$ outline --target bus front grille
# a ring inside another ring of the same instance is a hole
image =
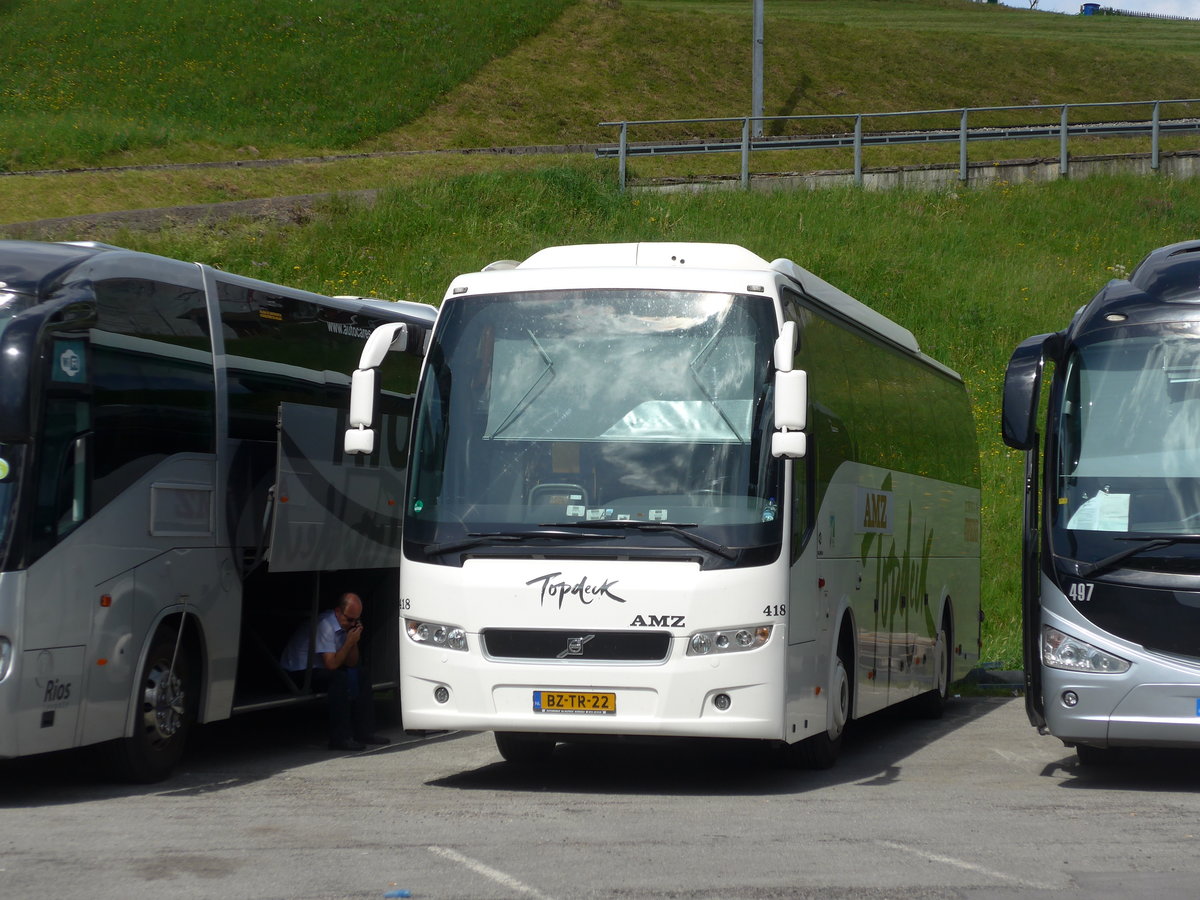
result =
[[[527,660],[609,662],[658,662],[666,659],[670,651],[671,636],[668,632],[558,630],[486,629],[481,634],[485,654],[494,658]]]

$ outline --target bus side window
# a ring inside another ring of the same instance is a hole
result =
[[[33,557],[40,556],[84,521],[89,513],[87,450],[90,445],[90,436],[84,432],[88,426],[88,405],[84,400],[51,398],[47,401],[41,438],[42,448],[34,520]]]
[[[214,380],[204,292],[198,288],[139,278],[113,278],[96,282],[97,324],[91,333],[93,405],[95,419],[93,504],[97,511],[135,482],[163,458],[175,453],[212,453],[215,448]]]

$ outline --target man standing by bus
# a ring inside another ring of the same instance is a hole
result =
[[[348,592],[341,595],[336,606],[318,616],[313,638],[312,673],[311,687],[314,692],[327,692],[330,718],[330,749],[356,751],[363,750],[367,744],[388,744],[390,739],[374,733],[371,680],[360,660],[360,643],[363,633],[361,600],[357,594]],[[292,636],[282,655],[281,664],[301,684],[309,665],[310,624],[305,622]]]

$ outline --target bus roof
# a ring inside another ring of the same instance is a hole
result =
[[[912,332],[788,259],[769,261],[738,245],[723,243],[688,242],[634,242],[624,243],[567,245],[544,248],[522,262],[502,259],[484,268],[483,273],[458,276],[446,294],[447,299],[465,294],[516,290],[514,271],[530,276],[527,289],[549,289],[557,276],[547,274],[550,270],[575,272],[570,281],[596,286],[614,283],[613,270],[624,269],[647,281],[649,270],[657,270],[656,275],[646,286],[664,287],[674,278],[682,289],[688,288],[687,280],[695,284],[713,283],[710,272],[726,272],[726,284],[758,282],[760,291],[764,275],[791,281],[800,291],[838,317],[876,335],[914,355],[924,356]],[[606,270],[605,276],[583,275],[584,270]],[[485,272],[488,277],[482,282],[479,276]],[[741,273],[745,278],[727,277]]]
[[[103,251],[101,247],[78,244],[50,243],[31,241],[6,240],[0,242],[0,290],[34,296],[43,296],[50,292],[65,275],[85,260]]]
[[[86,264],[86,277],[95,277],[97,264],[107,275],[118,267],[128,266],[132,269],[141,266],[168,267],[175,277],[200,279],[199,270],[203,265],[95,242],[47,242],[16,240],[0,240],[0,291],[31,296],[43,301],[65,282],[72,280],[72,273]],[[394,319],[402,319],[431,326],[436,316],[436,309],[430,305],[406,301],[388,301],[375,298],[351,296],[330,297],[296,288],[271,283],[221,270],[219,277],[268,290],[285,290],[294,295],[324,306],[352,313],[363,313]]]

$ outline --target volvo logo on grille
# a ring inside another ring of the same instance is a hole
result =
[[[557,658],[562,659],[573,656],[583,656],[584,646],[595,638],[594,633],[582,636],[567,638],[567,647],[557,655]]]

